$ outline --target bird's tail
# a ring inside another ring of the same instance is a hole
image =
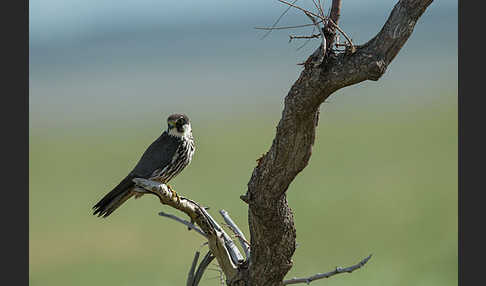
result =
[[[120,206],[128,199],[135,194],[130,189],[135,185],[132,181],[133,177],[129,175],[124,179],[111,191],[102,198],[93,208],[94,212],[93,215],[98,215],[98,217],[107,217]]]

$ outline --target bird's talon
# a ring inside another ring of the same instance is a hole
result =
[[[170,185],[167,185],[168,188],[171,193],[171,197],[176,199],[177,203],[177,205],[179,205],[181,200],[180,199],[179,195],[172,189]]]
[[[180,197],[177,195],[177,204],[180,205],[181,201]]]

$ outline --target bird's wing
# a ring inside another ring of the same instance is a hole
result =
[[[131,173],[132,174],[137,177],[148,178],[155,170],[164,168],[166,166],[171,162],[173,157],[182,141],[178,138],[174,136],[171,136],[165,132],[151,144],[143,154],[141,158],[137,164],[134,168]]]

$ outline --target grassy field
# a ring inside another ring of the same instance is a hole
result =
[[[345,274],[314,283],[317,285],[395,285],[457,285],[457,126],[456,93],[450,91],[423,103],[386,107],[324,105],[310,164],[295,180],[288,191],[288,200],[295,213],[298,247],[294,256],[295,265],[287,277],[307,275],[353,264],[372,252],[373,258],[366,267],[350,275]],[[158,210],[173,211],[160,205],[154,197],[146,196],[138,200],[130,200],[106,220],[91,216],[91,207],[133,167],[146,147],[157,136],[161,124],[142,125],[137,123],[117,122],[117,124],[38,129],[30,131],[30,262],[29,277],[31,285],[70,286],[102,285],[106,286],[143,285],[183,285],[194,251],[202,248],[202,238],[177,223],[157,216]],[[211,213],[216,216],[218,209],[225,208],[248,236],[247,207],[237,198],[244,192],[256,159],[270,147],[280,111],[262,115],[193,119],[194,134],[197,140],[197,149],[193,162],[172,184],[177,191],[211,207]],[[218,285],[217,271],[207,271],[202,285]]]

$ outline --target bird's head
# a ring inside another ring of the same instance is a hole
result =
[[[192,131],[190,122],[188,117],[184,114],[172,114],[167,118],[168,128],[167,133],[173,136],[181,137],[185,137],[191,135],[191,131]]]

